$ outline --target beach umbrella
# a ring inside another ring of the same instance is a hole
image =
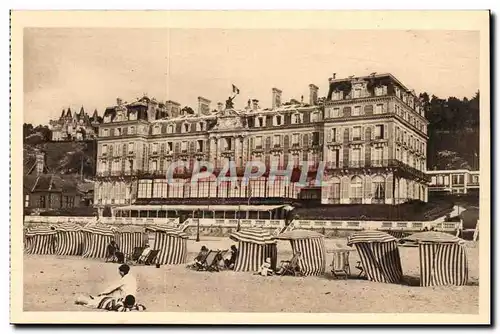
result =
[[[243,230],[229,234],[230,239],[238,242],[238,254],[234,269],[236,271],[257,271],[268,256],[271,260],[271,265],[272,269],[276,270],[277,254],[277,250],[275,238],[266,230],[259,228],[252,228]]]
[[[82,255],[83,250],[84,236],[81,226],[77,224],[68,222],[60,225],[55,228],[57,233],[56,236],[56,255]]]
[[[403,276],[399,250],[397,246],[397,239],[387,233],[380,231],[366,230],[356,232],[347,238],[347,246],[355,246],[359,254],[362,266],[367,276],[368,280],[377,282],[388,283],[399,283]]]
[[[189,235],[176,228],[165,226],[152,225],[146,227],[146,231],[155,233],[154,244],[152,247],[153,250],[158,250],[159,252],[156,258],[156,264],[183,264],[187,262],[187,240]]]
[[[132,254],[136,247],[143,247],[145,243],[145,231],[144,227],[137,226],[131,225],[126,225],[114,231],[115,239],[119,247],[121,252],[125,254]]]
[[[303,271],[306,276],[321,275],[325,273],[326,269],[326,252],[325,248],[324,235],[314,231],[297,229],[283,233],[277,236],[276,239],[285,240],[289,240],[291,244],[293,255],[300,251],[301,255],[299,263]]]
[[[85,235],[84,239],[84,243],[83,258],[106,258],[107,247],[114,238],[114,232],[110,227],[103,224],[96,224],[82,229]]]
[[[453,235],[441,232],[433,231],[427,231],[425,232],[419,232],[402,239],[400,243],[412,243],[417,244],[419,248],[420,264],[420,286],[466,285],[468,280],[468,269],[467,254],[464,240]]]
[[[30,228],[26,231],[25,238],[26,245],[25,249],[27,254],[38,254],[43,255],[54,254],[55,248],[55,239],[56,231],[46,226],[37,226]]]

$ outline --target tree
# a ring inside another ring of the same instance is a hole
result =
[[[30,135],[32,133],[33,129],[33,125],[29,123],[24,123],[23,126],[23,139]]]

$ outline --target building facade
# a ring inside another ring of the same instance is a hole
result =
[[[460,169],[456,170],[433,170],[427,172],[430,177],[429,192],[435,193],[452,194],[467,194],[479,191],[479,171],[472,171],[465,169]]]
[[[282,91],[276,88],[272,88],[272,107],[261,108],[257,99],[249,100],[244,110],[234,110],[231,99],[211,110],[209,99],[198,97],[198,109],[182,108],[174,101],[159,102],[146,96],[132,103],[125,103],[118,99],[116,106],[108,108],[99,127],[98,140],[95,203],[98,207],[127,205],[139,200],[207,198],[221,199],[230,198],[319,198],[323,204],[397,204],[413,199],[427,201],[426,151],[427,137],[427,122],[417,97],[390,74],[341,79],[330,78],[328,97],[318,100],[318,87],[310,84],[308,101],[291,100],[282,104]],[[266,165],[266,171],[262,177],[250,179],[248,183],[241,182],[248,161],[260,161]],[[215,166],[213,175],[190,182],[197,161],[208,161]],[[216,182],[216,176],[229,161],[235,164],[238,181]],[[291,183],[283,176],[270,180],[268,173],[272,168],[291,171]],[[173,169],[173,183],[167,183],[166,174],[170,166],[182,160],[186,166]],[[303,169],[307,169],[306,182],[298,182]],[[320,162],[324,163],[323,171]]]
[[[51,141],[78,141],[92,139],[96,138],[97,128],[100,122],[100,119],[96,109],[91,117],[87,114],[82,106],[79,113],[72,114],[71,109],[63,110],[59,119],[50,121],[49,124],[52,135]]]

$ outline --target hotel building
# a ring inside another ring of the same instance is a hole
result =
[[[272,88],[272,107],[262,108],[257,99],[248,100],[247,106],[240,110],[233,109],[231,101],[217,104],[217,109],[210,108],[211,101],[199,96],[197,109],[180,108],[180,104],[172,101],[160,102],[145,96],[132,103],[123,102],[118,98],[116,106],[107,108],[99,128],[95,197],[95,204],[101,208],[105,206],[118,207],[139,203],[191,203],[199,199],[211,199],[214,205],[229,200],[245,203],[249,197],[256,201],[274,199],[277,203],[305,199],[320,199],[322,204],[397,204],[416,199],[427,202],[426,148],[427,142],[427,121],[417,96],[390,74],[373,74],[369,76],[340,79],[330,78],[327,97],[318,99],[318,87],[311,83],[307,100],[292,100],[282,104],[282,90]],[[247,161],[263,161],[268,172],[273,164],[283,171],[290,163],[294,167],[290,184],[283,177],[277,177],[272,183],[266,174],[245,184],[241,181]],[[208,161],[215,166],[214,176],[191,183],[191,176],[196,161]],[[229,160],[236,165],[238,181],[216,183],[216,175]],[[166,174],[170,164],[182,160],[187,166],[175,168],[173,175],[174,183],[167,183]],[[306,184],[298,182],[302,167],[301,161],[308,161],[308,175]],[[317,172],[321,174],[321,185],[315,183]],[[325,163],[324,171],[318,171],[321,161]]]

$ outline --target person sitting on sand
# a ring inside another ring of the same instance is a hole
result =
[[[112,262],[116,262],[118,260],[117,255],[118,250],[119,252],[119,247],[114,240],[111,240],[106,249],[106,258]]]
[[[262,264],[258,272],[256,273],[255,274],[263,276],[269,276],[273,275],[273,271],[271,268],[271,260],[270,258],[266,258],[265,262]]]
[[[224,260],[226,268],[230,269],[234,269],[234,267],[238,254],[238,250],[236,246],[232,244],[231,249],[231,254],[230,259],[226,259]]]

